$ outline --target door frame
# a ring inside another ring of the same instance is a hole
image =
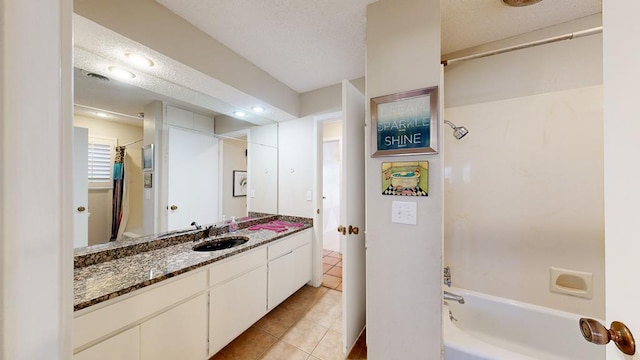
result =
[[[313,217],[313,223],[319,225],[314,227],[313,259],[312,264],[313,268],[312,285],[317,287],[322,285],[323,276],[322,265],[323,243],[323,206],[323,173],[322,169],[323,159],[323,124],[328,121],[334,121],[342,118],[343,111],[338,111],[313,116],[313,131],[315,142],[313,158],[315,159],[313,193],[315,194],[313,198],[313,207],[315,210]]]

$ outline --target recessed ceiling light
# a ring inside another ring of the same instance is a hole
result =
[[[115,66],[111,66],[107,68],[113,75],[121,79],[131,79],[135,78],[135,74],[131,72]]]
[[[255,106],[251,109],[256,113],[261,113],[265,111],[265,108],[260,106]]]
[[[242,111],[234,111],[234,113],[233,111],[234,115],[241,117],[247,116],[246,115],[246,113]]]
[[[125,53],[124,55],[127,60],[133,64],[144,67],[152,67],[154,66],[154,62],[146,57],[135,53]]]
[[[110,116],[106,113],[102,112],[97,112],[96,114],[98,117],[105,118],[109,117]]]

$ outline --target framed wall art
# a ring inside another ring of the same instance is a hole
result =
[[[233,172],[233,197],[239,197],[247,195],[247,171],[235,170]]]
[[[378,97],[371,99],[371,115],[372,121],[371,148],[373,157],[428,154],[438,154],[438,133],[437,129],[438,119],[438,107],[437,86],[394,94]]]
[[[382,195],[411,196],[428,196],[428,161],[415,161],[413,162],[383,162],[381,167],[382,177]]]

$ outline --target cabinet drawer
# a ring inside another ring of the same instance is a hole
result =
[[[310,229],[308,229],[290,236],[272,245],[268,245],[268,259],[270,260],[275,259],[301,246],[311,242],[311,236],[312,234]]]
[[[260,248],[244,254],[238,254],[220,263],[213,266],[209,269],[209,287],[214,286],[228,280],[236,277],[266,263],[266,248]]]
[[[140,331],[139,327],[134,327],[87,349],[74,355],[73,360],[101,360],[124,359],[140,359],[140,349],[139,345]]]
[[[77,348],[137,321],[206,289],[207,280],[205,271],[201,271],[189,276],[141,293],[110,305],[74,318],[73,322],[74,342],[74,348]]]

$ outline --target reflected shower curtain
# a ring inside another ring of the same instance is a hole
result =
[[[127,190],[125,179],[126,170],[125,161],[125,147],[121,146],[116,147],[114,164],[113,169],[113,188],[112,211],[112,225],[110,241],[117,241],[121,236],[121,227],[123,231],[126,224],[126,217],[123,225],[123,218],[124,208],[128,209]]]

